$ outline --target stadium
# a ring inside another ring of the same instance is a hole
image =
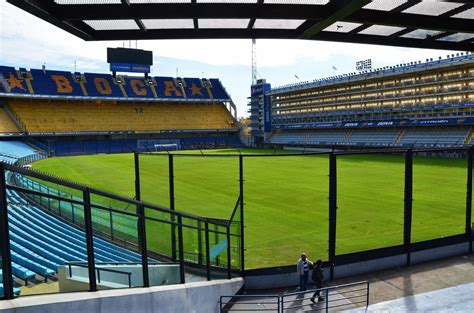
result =
[[[204,312],[415,311],[470,310],[474,277],[464,268],[472,266],[472,187],[474,112],[474,4],[443,1],[433,8],[429,1],[308,1],[203,2],[189,1],[31,1],[9,0],[5,6],[13,6],[86,41],[164,39],[252,39],[252,53],[255,58],[255,38],[300,39],[448,50],[450,54],[372,68],[370,59],[357,62],[356,71],[319,77],[275,87],[271,77],[257,78],[256,64],[252,64],[252,84],[247,87],[246,118],[229,92],[235,83],[219,78],[172,76],[157,76],[151,73],[154,58],[151,51],[123,47],[106,49],[109,71],[71,71],[66,68],[34,68],[9,61],[0,65],[0,196],[1,312]],[[303,289],[294,265],[303,251],[313,260],[322,260],[325,287]],[[433,268],[451,278],[436,281]],[[389,283],[396,285],[396,292],[387,292]]]

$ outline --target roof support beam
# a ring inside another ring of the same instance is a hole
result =
[[[201,18],[278,18],[297,19],[316,18],[320,19],[327,16],[331,13],[326,5],[265,4],[261,4],[261,10],[256,10],[257,5],[253,3],[221,3],[217,5],[213,3],[148,3],[144,4],[130,4],[130,6],[125,6],[121,4],[108,4],[94,5],[90,4],[76,5],[59,5],[56,13],[57,17],[63,20],[67,20],[127,19],[132,19],[136,18],[145,19],[168,19]]]
[[[304,39],[425,48],[470,51],[474,50],[474,40],[467,39],[458,42],[443,39],[451,34],[462,33],[474,33],[474,19],[453,18],[452,16],[474,7],[474,1],[452,1],[462,5],[439,16],[405,13],[406,9],[420,2],[420,0],[410,0],[390,11],[363,9],[370,0],[332,0],[326,5],[280,4],[271,4],[261,0],[256,0],[256,3],[202,3],[195,0],[191,0],[187,3],[169,3],[124,0],[116,1],[116,4],[104,4],[100,1],[94,4],[81,4],[85,1],[74,1],[79,4],[62,5],[53,0],[6,0],[10,3],[56,26],[85,40],[115,40],[217,38],[275,38]],[[135,30],[112,30],[98,31],[86,24],[86,20],[114,20],[123,19],[135,22],[139,28]],[[245,19],[250,20],[246,28],[232,29],[221,28],[211,29],[199,29],[199,19]],[[187,29],[146,29],[147,19],[191,19],[195,28]],[[255,29],[255,21],[260,19],[305,20],[297,29]],[[404,29],[389,36],[361,34],[360,32],[371,25],[397,26]],[[326,27],[339,21],[357,23],[362,25],[349,32],[341,31],[324,31]],[[436,35],[425,38],[406,38],[402,36],[416,29],[435,31]],[[467,38],[465,35],[458,38]]]
[[[147,28],[146,27],[142,21],[143,20],[137,19],[135,19],[136,24],[139,26],[140,30],[146,32],[147,30]]]
[[[193,18],[193,24],[195,29],[198,29],[199,27],[198,19],[197,18]],[[192,6],[196,6],[197,2],[196,0],[191,0],[191,4]]]
[[[251,18],[249,21],[249,23],[247,27],[248,30],[249,28],[249,30],[253,28],[254,24],[255,24],[256,18]],[[264,1],[265,0],[258,0],[257,3],[256,10],[258,11],[261,6],[263,5]],[[258,15],[258,13],[257,11],[255,15]]]
[[[94,40],[127,40],[131,39],[135,40],[156,39],[190,39],[194,38],[211,39],[219,39],[264,38],[280,38],[291,39],[297,36],[298,32],[294,30],[266,29],[197,29],[181,29],[153,30],[149,29],[147,32],[143,32],[135,30],[111,31],[98,31]],[[349,36],[345,33],[328,32],[324,31],[311,38],[313,40],[346,42],[351,43],[374,44],[380,45],[434,49],[451,50],[470,51],[474,50],[474,44],[467,42],[458,42],[431,40],[424,40],[409,38],[394,38],[387,36],[352,34]]]
[[[450,17],[457,14],[465,11],[470,9],[474,7],[474,4],[472,3],[468,3],[470,4],[465,4],[457,8],[451,10],[440,15],[442,17]]]
[[[406,5],[401,6],[391,11],[383,11],[359,9],[370,0],[335,0],[323,6],[317,5],[271,4],[226,3],[217,5],[210,3],[177,3],[173,4],[165,3],[136,4],[124,5],[120,4],[82,5],[54,5],[54,11],[50,12],[56,19],[64,20],[137,19],[184,19],[217,18],[283,19],[308,19],[318,22],[306,30],[307,35],[315,34],[336,21],[342,21],[366,24],[372,24],[442,31],[463,32],[474,32],[474,20],[470,19],[451,18],[447,16],[432,16],[397,12],[399,8],[404,10]],[[8,0],[13,4],[22,3],[24,7],[29,7],[28,2],[17,0]],[[412,5],[418,2],[408,2]]]
[[[80,29],[71,25],[71,23],[65,23],[54,15],[53,14],[55,13],[57,4],[50,0],[46,1],[32,0],[27,2],[20,0],[8,0],[8,2],[29,13],[54,25],[84,40],[92,40],[93,33],[83,29]],[[52,11],[45,11],[45,6],[46,6]]]
[[[413,0],[415,1],[406,2],[390,10],[391,13],[398,13],[422,1],[420,0]],[[350,33],[358,33],[363,30],[368,28],[374,24],[364,24],[352,30]],[[393,37],[397,37],[402,35],[408,32],[410,32],[406,29],[391,35]]]
[[[309,38],[317,34],[329,26],[338,21],[342,20],[347,17],[351,15],[355,12],[359,10],[364,6],[371,2],[370,0],[334,0],[327,4],[333,12],[330,16],[318,22],[314,25],[305,30],[301,37],[304,38]]]
[[[343,20],[347,22],[366,23],[372,24],[420,29],[424,29],[441,31],[464,32],[474,32],[474,20],[455,18],[432,16],[417,14],[402,13],[384,12],[375,12],[372,10],[367,10],[363,9]]]

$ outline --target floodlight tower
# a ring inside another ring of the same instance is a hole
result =
[[[252,85],[255,85],[257,81],[257,55],[256,44],[256,40],[254,37],[252,40],[251,52],[252,58]]]

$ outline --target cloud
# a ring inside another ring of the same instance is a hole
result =
[[[375,67],[435,58],[453,52],[419,49],[412,49],[382,46],[315,41],[295,40],[274,40],[258,39],[257,44],[257,61],[260,74],[275,86],[295,82],[295,73],[304,81],[335,74],[332,69],[333,64],[338,70],[338,74],[354,71],[355,61],[371,58]],[[108,72],[106,60],[106,47],[128,47],[129,42],[87,42],[68,33],[7,3],[0,0],[0,57],[1,65],[9,65],[17,67],[38,68],[44,63],[50,68],[73,71],[75,60],[79,71]],[[138,42],[138,48],[152,50],[154,54],[154,75],[175,76],[175,69],[179,67],[180,75],[200,76],[203,71],[205,75],[221,78],[237,104],[241,115],[246,111],[246,104],[249,93],[251,57],[251,40],[151,40]],[[133,48],[136,42],[131,42]]]
[[[80,60],[86,66],[91,69],[97,68],[97,63],[105,63],[106,57],[106,47],[122,46],[124,42],[86,42],[3,1],[0,5],[0,43],[2,60],[14,60],[19,63],[53,63],[70,67],[74,60]],[[409,49],[379,46],[298,40],[257,40],[257,55],[259,67],[275,67],[296,64],[299,60],[308,58],[318,62],[326,61],[332,58],[341,58],[348,57],[360,59],[372,58],[384,63],[395,63],[402,59],[409,60],[419,59],[420,49]],[[251,40],[227,40],[176,40],[142,41],[138,42],[139,48],[153,50],[156,60],[160,57],[195,61],[212,65],[249,65],[251,61]],[[426,50],[425,55],[436,55],[440,52]],[[126,41],[125,46],[130,44]],[[132,47],[136,46],[133,41]]]

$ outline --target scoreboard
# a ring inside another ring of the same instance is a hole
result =
[[[107,48],[107,61],[110,65],[110,70],[113,72],[131,72],[146,73],[150,73],[150,68],[153,64],[153,55],[152,51],[148,51],[139,49],[121,48]]]

